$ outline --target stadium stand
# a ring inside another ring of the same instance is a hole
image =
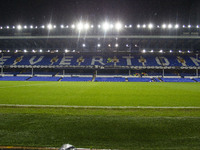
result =
[[[128,81],[131,82],[152,82],[152,79],[150,78],[128,78]]]
[[[92,81],[92,77],[64,77],[60,80],[63,81]]]
[[[0,77],[0,81],[25,81],[30,77],[24,77],[10,76],[2,76],[4,77]]]
[[[33,77],[28,80],[29,81],[59,81],[60,77]]]
[[[187,78],[162,78],[160,79],[164,82],[196,82],[194,80]]]
[[[96,77],[95,80],[97,82],[125,82],[125,78],[121,77]]]

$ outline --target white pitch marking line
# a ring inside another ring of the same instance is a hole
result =
[[[108,109],[200,109],[200,107],[195,107],[191,106],[185,107],[179,106],[181,107],[174,106],[176,107],[171,106],[173,107],[165,106],[81,106],[65,105],[29,105],[13,104],[0,104],[0,107],[6,106],[7,107],[31,107],[40,108],[38,107],[45,108],[91,108]]]

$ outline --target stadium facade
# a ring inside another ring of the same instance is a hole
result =
[[[199,50],[200,45],[199,38],[199,25],[189,25],[167,24],[158,25],[150,24],[124,25],[120,23],[112,24],[105,23],[96,25],[77,23],[79,24],[63,25],[58,26],[49,24],[45,26],[21,25],[0,27],[0,54],[1,80],[32,80],[75,81],[128,81],[161,82],[159,81],[195,82],[199,82],[199,71],[200,67]]]

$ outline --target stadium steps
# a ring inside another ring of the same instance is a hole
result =
[[[30,77],[25,80],[27,81],[33,77]]]
[[[157,79],[161,82],[165,82],[160,78]]]
[[[190,79],[193,80],[195,82],[199,82],[195,79]]]
[[[62,76],[58,81],[60,81],[64,78]]]

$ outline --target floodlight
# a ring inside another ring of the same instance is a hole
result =
[[[188,25],[188,28],[191,28],[191,25]]]
[[[0,27],[0,29],[3,29],[3,27]]]
[[[157,24],[157,28],[160,28],[159,24],[158,26]]]
[[[50,50],[46,51],[49,52],[50,52]]]
[[[67,28],[69,28],[68,24],[66,27]]]
[[[17,28],[19,30],[23,29],[22,28],[21,25],[18,25]]]
[[[62,28],[64,28],[64,25],[59,26]]]
[[[18,51],[19,50],[15,50],[16,54]]]
[[[139,25],[138,23],[137,28],[140,28],[140,24]]]
[[[92,28],[94,28],[94,25],[89,26]]]
[[[65,49],[65,53],[69,52],[69,50],[67,49]]]
[[[73,28],[74,30],[75,26],[73,23],[71,27],[72,28]]]
[[[47,27],[50,31],[52,29],[52,25],[50,24],[48,24]]]
[[[75,52],[75,50],[71,51],[74,52]]]
[[[10,52],[10,50],[7,50],[7,52]]]
[[[106,32],[109,28],[109,25],[106,21],[104,24],[103,22],[103,28]]]
[[[143,28],[146,28],[146,26],[147,25],[143,24]]]
[[[128,43],[127,45],[126,43],[126,47],[129,47]]]
[[[166,24],[163,24],[162,27],[164,29],[167,27]]]
[[[97,47],[100,47],[101,45],[102,44],[97,44]]]
[[[31,51],[34,53],[37,51],[33,50]]]
[[[153,28],[153,24],[150,23],[148,26],[149,29],[152,29]]]
[[[180,27],[179,26],[177,23],[175,26],[176,29]]]
[[[183,51],[179,50],[179,54],[180,53]]]
[[[122,28],[122,24],[118,22],[118,23],[115,24],[115,28],[118,30],[120,30]]]
[[[117,42],[115,45],[115,47],[118,47],[119,46]]]
[[[24,52],[26,53],[27,51],[25,48]]]
[[[53,28],[56,28],[56,25],[54,25]]]
[[[101,28],[101,25],[98,25],[98,28]]]
[[[108,47],[111,47],[111,44],[108,44]]]
[[[44,29],[46,27],[43,25],[40,27]]]
[[[58,52],[58,50],[55,51]]]
[[[149,51],[152,53],[155,51],[153,50]]]
[[[36,29],[39,27],[35,26]]]
[[[24,29],[27,29],[27,26],[25,24]]]
[[[81,22],[77,24],[77,28],[79,31],[83,29],[83,24]]]
[[[163,50],[158,51],[161,53],[163,53]]]
[[[32,29],[33,27],[31,24],[30,28]]]
[[[146,50],[144,49],[143,48],[142,53],[146,53]]]
[[[84,44],[82,44],[82,47],[86,47],[86,45]]]
[[[181,26],[184,28],[185,28],[185,25]]]
[[[168,52],[172,53],[174,51],[171,50]]]
[[[39,52],[42,52],[42,49],[40,49]]]
[[[169,24],[168,27],[170,30],[172,28],[172,24]]]
[[[87,22],[84,26],[84,29],[87,30],[89,29],[89,24]]]
[[[186,51],[189,53],[190,53],[190,50]]]
[[[129,25],[129,28],[132,28],[132,25]]]
[[[196,28],[199,28],[199,25],[197,25]]]
[[[110,24],[110,28],[112,29],[114,27],[113,24]]]
[[[7,26],[5,27],[8,29],[11,27]]]

